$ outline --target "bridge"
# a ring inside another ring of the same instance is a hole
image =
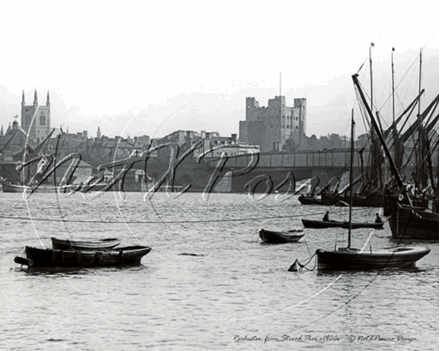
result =
[[[271,186],[275,189],[280,185],[287,187],[287,183],[293,179],[297,182],[306,179],[317,177],[320,179],[320,186],[324,185],[327,181],[334,177],[340,178],[349,168],[350,164],[350,149],[333,149],[331,150],[286,152],[266,153],[258,153],[232,156],[228,156],[225,163],[225,158],[204,158],[203,161],[212,169],[218,168],[223,163],[223,173],[225,175],[217,187],[217,189],[230,189],[235,192],[244,191],[245,188],[253,187],[253,183],[258,185],[260,189]],[[369,156],[369,152],[363,152],[363,162],[357,151],[354,158],[354,174],[360,174],[362,167],[365,167]]]
[[[168,185],[181,189],[188,187],[188,191],[229,192],[247,192],[251,189],[256,192],[277,191],[281,193],[291,192],[296,182],[314,177],[319,177],[321,187],[334,177],[340,178],[349,171],[350,159],[350,149],[332,149],[327,150],[262,153],[254,153],[217,157],[202,156],[194,152],[188,152],[185,157],[175,153],[161,156],[117,158],[117,160],[110,160],[106,163],[95,161],[90,162],[95,170],[100,166],[107,169],[115,168],[114,175],[124,183],[125,190],[133,191],[143,191],[159,184],[164,188]],[[370,156],[370,149],[364,149],[362,156],[357,149],[353,159],[353,168],[355,177],[368,170],[368,164]],[[438,148],[432,158],[438,176]],[[404,176],[409,180],[413,171],[412,167],[406,167]]]
[[[341,178],[350,168],[350,149],[324,149],[321,150],[251,154],[232,156],[228,156],[226,163],[224,160],[223,173],[229,171],[232,176],[229,183],[225,184],[226,188],[230,187],[232,191],[238,191],[244,187],[250,182],[254,181],[271,179],[275,186],[282,183],[286,178],[289,171],[293,174],[296,181],[317,177],[320,179],[320,186],[322,186],[334,177]],[[353,158],[353,168],[354,176],[356,177],[369,169],[370,153],[370,149],[364,149],[360,155],[360,149],[356,149]],[[222,162],[221,158],[205,158],[203,161],[211,168],[219,167]],[[410,179],[411,175],[413,171],[413,167],[406,167],[404,174],[405,179]],[[247,169],[252,169],[249,173],[241,174]],[[239,175],[234,179],[233,174]],[[223,182],[227,180],[226,176]]]
[[[201,156],[194,153],[188,153],[185,157],[181,156],[152,157],[145,159],[135,157],[116,161],[118,165],[127,164],[130,170],[143,170],[136,173],[136,183],[147,182],[142,188],[149,188],[160,181],[163,187],[173,185],[180,189],[189,186],[189,191],[228,192],[247,192],[251,189],[256,192],[265,192],[269,189],[273,191],[285,192],[298,181],[318,177],[320,181],[319,186],[323,186],[331,179],[335,177],[340,178],[349,171],[350,159],[350,153],[349,149],[306,151],[266,153],[258,153],[217,157]],[[364,149],[362,156],[357,149],[353,159],[353,169],[355,177],[368,170],[370,154],[369,149]],[[408,166],[404,175],[408,180],[411,176],[412,168]],[[125,181],[130,180],[126,176]],[[144,177],[145,173],[149,177]]]

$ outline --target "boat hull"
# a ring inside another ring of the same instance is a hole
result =
[[[392,234],[393,239],[425,240],[439,241],[439,217],[438,213],[434,213],[426,212],[422,209],[415,209],[398,205],[392,214],[389,220],[389,224]]]
[[[383,207],[384,203],[384,195],[381,191],[368,196],[353,195],[352,202],[352,207]],[[340,196],[336,195],[336,196],[322,192],[321,197],[321,204],[327,206],[334,206],[332,205],[341,206],[347,206],[350,201],[348,197],[341,195]]]
[[[261,240],[265,243],[281,244],[282,243],[294,243],[299,241],[304,235],[301,230],[296,230],[281,232],[270,231],[262,229],[261,229],[259,233]]]
[[[127,265],[139,265],[143,256],[147,254],[151,251],[151,247],[141,246],[122,247],[117,249],[92,251],[66,250],[43,249],[26,246],[25,250],[26,254],[27,265],[32,268],[46,268],[69,267],[101,267]],[[16,257],[16,263],[25,264],[21,259],[17,261]]]
[[[394,248],[375,251],[367,251],[361,252],[358,250],[345,249],[337,251],[331,251],[317,250],[317,255],[318,269],[341,270],[372,269],[395,268],[406,267],[415,265],[416,262],[425,256],[431,251],[427,248],[409,247],[403,247],[401,248]]]
[[[57,186],[41,185],[37,187],[28,186],[12,184],[7,183],[3,182],[2,185],[2,191],[6,193],[25,193],[23,192],[29,193],[33,192],[34,193],[46,193],[69,192],[76,187],[72,185],[62,186]]]
[[[302,195],[298,197],[299,202],[304,205],[319,205],[321,204],[321,200],[315,197],[309,196],[304,196]]]
[[[347,222],[333,221],[328,221],[310,220],[302,219],[302,222],[305,228],[311,228],[316,229],[327,228],[338,227],[348,229],[349,227],[349,223]],[[379,229],[383,229],[384,224],[382,223],[352,223],[352,229],[365,228]]]
[[[31,193],[65,193],[76,192],[76,191],[84,193],[102,191],[107,187],[107,184],[86,185],[82,184],[74,184],[57,186],[45,185],[34,186],[29,186],[13,184],[2,182],[2,188],[3,192],[8,193],[24,193],[22,192]],[[107,191],[112,191],[114,187],[112,187]]]
[[[51,238],[52,244],[52,249],[65,250],[99,250],[110,249],[115,247],[120,244],[120,240],[115,238],[110,238],[92,241],[67,240],[63,240],[55,238]]]

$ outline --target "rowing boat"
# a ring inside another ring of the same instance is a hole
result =
[[[312,220],[302,219],[302,222],[305,228],[312,228],[317,229],[326,228],[339,227],[349,229],[349,222],[345,221],[334,221]],[[351,228],[353,229],[364,228],[383,229],[384,223],[372,223],[366,222],[362,223],[358,222],[351,222]]]
[[[259,233],[261,240],[265,243],[292,243],[297,242],[304,236],[303,229],[298,229],[287,231],[281,231],[283,232],[275,231],[270,231],[261,229]]]
[[[87,267],[102,267],[109,266],[136,265],[140,264],[142,257],[150,252],[152,248],[145,246],[130,246],[104,250],[89,250],[85,251],[75,250],[67,250],[45,249],[26,246],[25,251],[26,257],[15,257],[14,261],[19,264],[26,265],[30,268]]]

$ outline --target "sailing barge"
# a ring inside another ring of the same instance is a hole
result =
[[[328,251],[320,249],[316,250],[318,269],[342,270],[359,269],[372,269],[397,268],[411,266],[430,252],[430,248],[416,247],[397,247],[374,250],[362,250],[351,247],[351,225],[349,225],[348,239],[348,243],[347,247],[339,248],[332,251]],[[367,104],[361,88],[358,81],[357,75],[352,75],[353,81],[359,93],[359,94],[371,120],[371,123],[377,133],[384,148],[384,151],[390,162],[391,168],[401,182],[400,178],[376,122],[372,113]],[[354,117],[352,111],[351,146],[350,175],[349,183],[351,188],[353,182],[354,124]],[[349,223],[352,224],[352,191],[350,191],[349,214]]]
[[[413,207],[409,206],[403,206],[398,204],[396,208],[393,212],[389,220],[389,224],[392,234],[393,239],[425,240],[434,241],[439,241],[439,217],[438,213],[434,213],[426,212],[424,208]]]

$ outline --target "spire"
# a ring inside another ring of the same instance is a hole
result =
[[[47,93],[47,99],[46,106],[50,106],[50,104],[49,91]]]
[[[37,92],[35,88],[34,99],[34,105],[38,105]]]
[[[2,123],[0,131],[0,135],[3,136],[4,134],[3,129],[3,125]]]
[[[23,89],[22,94],[22,105],[25,105],[25,94]]]
[[[101,133],[100,128],[98,125],[97,134],[97,138],[101,138]]]

